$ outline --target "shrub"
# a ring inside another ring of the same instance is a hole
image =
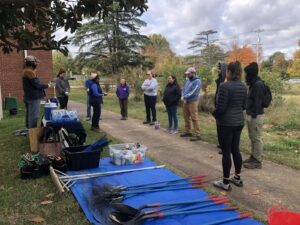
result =
[[[203,96],[202,95],[199,102],[198,111],[206,112],[210,112],[210,113],[214,111],[215,107],[215,94],[211,93],[209,93],[205,92]]]

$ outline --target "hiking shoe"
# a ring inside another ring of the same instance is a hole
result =
[[[151,122],[149,121],[144,121],[143,124],[149,124]]]
[[[170,134],[177,134],[178,132],[178,130],[172,130],[171,129]]]
[[[219,181],[214,181],[213,184],[215,187],[222,189],[226,191],[231,191],[231,189],[232,189],[230,184],[224,184],[223,180],[217,180]]]
[[[245,163],[249,163],[256,160],[255,159],[251,154],[250,157],[242,162]]]
[[[241,178],[237,179],[235,176],[231,178],[230,179],[229,181],[235,185],[239,187],[242,187],[243,186],[243,182]]]
[[[255,159],[254,160],[247,163],[244,163],[243,166],[248,169],[261,169],[262,167],[262,163]]]
[[[182,137],[192,137],[192,133],[185,133],[187,132],[183,133],[179,136]]]
[[[191,138],[190,137],[190,141],[194,142],[195,141],[201,141],[201,137],[199,136],[195,136]]]

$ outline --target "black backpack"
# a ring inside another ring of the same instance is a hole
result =
[[[270,87],[263,81],[262,81],[264,88],[264,93],[262,105],[264,108],[268,108],[271,104],[272,100],[272,93]]]

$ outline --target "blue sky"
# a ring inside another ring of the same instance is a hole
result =
[[[234,40],[240,45],[247,44],[255,48],[254,44],[257,42],[257,34],[250,31],[258,29],[265,29],[261,34],[264,59],[276,51],[282,51],[290,58],[295,50],[297,50],[297,42],[300,37],[300,0],[208,0],[148,0],[149,9],[143,14],[142,18],[148,25],[140,30],[143,34],[160,33],[167,38],[170,43],[172,50],[179,55],[185,55],[192,52],[188,49],[188,42],[194,38],[200,31],[212,29],[219,32],[211,38],[222,39],[217,43],[227,51]],[[59,31],[58,36],[66,35],[63,31]],[[71,47],[71,51],[76,51],[77,48]]]

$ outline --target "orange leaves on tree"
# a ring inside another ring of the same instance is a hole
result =
[[[228,56],[224,59],[229,63],[229,62],[238,61],[243,65],[241,66],[245,66],[252,62],[256,61],[256,55],[252,48],[245,45],[241,47],[240,48],[236,43],[232,44],[232,50],[228,52]]]

